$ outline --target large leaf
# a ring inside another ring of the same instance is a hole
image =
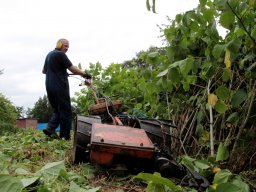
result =
[[[226,122],[228,122],[234,125],[235,125],[239,122],[240,118],[238,112],[233,112],[235,113],[230,114],[227,119]]]
[[[156,58],[158,56],[158,52],[152,52],[148,54],[148,57],[152,58]]]
[[[63,170],[61,169],[65,170],[65,166],[64,161],[60,161],[58,162],[54,162],[46,164],[46,165],[39,170],[36,174],[42,174],[40,173],[47,174],[55,176],[59,175],[60,170]]]
[[[242,192],[239,187],[233,184],[229,183],[225,183],[218,185],[216,189],[216,192]]]
[[[165,69],[164,71],[160,72],[157,76],[157,77],[161,77],[166,75],[168,73],[169,69]]]
[[[176,185],[175,183],[170,180],[166,178],[160,177],[162,176],[158,173],[151,174],[149,173],[139,173],[135,178],[144,180],[148,182],[153,182],[154,184],[158,184],[165,185],[169,187],[174,190],[179,190],[177,191],[181,190],[181,187]]]
[[[74,182],[72,181],[71,181],[69,189],[69,192],[98,192],[99,191],[101,187],[98,187],[90,189],[86,189],[82,188]]]
[[[39,177],[34,177],[32,178],[25,178],[21,179],[21,181],[24,187],[27,187],[34,183],[38,181]]]
[[[215,59],[219,59],[225,48],[225,45],[222,45],[218,44],[214,46],[212,53]]]
[[[194,163],[196,167],[203,170],[206,169],[210,168],[209,162],[206,160],[195,160]]]
[[[228,108],[228,107],[224,102],[223,100],[218,100],[215,106],[216,111],[221,114],[225,113],[225,112]]]
[[[237,53],[240,53],[241,46],[242,42],[241,38],[235,38],[233,39],[226,44],[226,45],[229,51],[230,50],[232,53],[232,59],[236,58],[239,54]]]
[[[207,22],[212,23],[212,22],[214,19],[214,11],[210,9],[208,9],[203,12],[203,17]]]
[[[229,156],[229,152],[226,146],[225,147],[223,143],[220,143],[218,149],[216,157],[216,161],[220,161],[227,160]]]
[[[176,69],[178,68],[172,68],[169,70],[168,77],[173,83],[177,83],[180,82],[180,75],[178,70]]]
[[[22,168],[17,168],[15,171],[16,174],[21,175],[26,175],[30,174],[30,172]]]
[[[149,182],[146,189],[146,192],[166,192],[166,190],[165,186],[151,182]]]
[[[218,97],[219,98],[225,100],[225,99],[229,99],[230,97],[230,90],[224,86],[222,86],[224,85],[220,86],[217,88],[216,93]]]
[[[207,1],[208,0],[199,0],[201,6],[205,6]]]
[[[213,182],[214,184],[218,184],[218,185],[222,183],[227,183],[231,177],[232,175],[232,174],[229,170],[225,169],[223,169],[221,170],[215,174]]]
[[[240,188],[240,191],[243,192],[250,192],[250,188],[248,184],[243,181],[242,180],[240,176],[235,176],[235,177],[232,181],[231,183],[235,185]]]
[[[222,80],[225,82],[229,81],[231,78],[232,72],[231,74],[231,69],[227,68],[226,67],[223,71]]]
[[[193,66],[193,64],[194,60],[190,57],[186,59],[181,61],[179,64],[180,69],[181,73],[185,76],[192,70]]]
[[[145,79],[150,79],[151,77],[152,71],[150,69],[147,69],[143,70],[142,74]]]
[[[237,107],[241,105],[239,104],[241,104],[247,99],[247,95],[244,89],[239,89],[233,96],[231,100],[231,103],[233,107]]]
[[[0,191],[3,192],[21,192],[23,188],[24,188],[22,183],[21,180],[15,177],[14,177],[7,175],[0,175]]]
[[[227,29],[231,29],[232,24],[234,24],[235,18],[234,14],[232,12],[228,11],[224,12],[223,12],[220,17],[220,22],[223,27]]]
[[[197,118],[197,122],[200,123],[203,119],[205,116],[202,110],[201,110],[197,113],[197,117],[195,118]]]

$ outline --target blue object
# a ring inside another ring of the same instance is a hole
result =
[[[37,130],[41,130],[41,131],[47,127],[47,123],[38,123],[37,126]],[[60,130],[60,126],[58,126],[56,130],[56,132],[59,132]]]

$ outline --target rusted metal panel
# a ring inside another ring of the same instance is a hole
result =
[[[114,154],[132,156],[140,158],[152,159],[156,151],[154,145],[148,137],[144,129],[138,129],[125,126],[112,125],[104,124],[92,123],[91,147],[91,160],[99,164],[109,164],[110,162],[109,158],[106,158],[106,161],[104,161],[104,156],[108,157],[112,156],[109,154]]]
[[[126,126],[111,125],[105,124],[93,123],[92,126],[92,135],[91,142],[94,143],[99,143],[103,144],[104,143],[114,145],[118,145],[122,147],[125,146],[133,147],[137,147],[143,149],[154,149],[154,146],[150,139],[147,136],[147,135],[143,129],[139,129]]]
[[[97,123],[101,123],[101,121],[100,117],[94,116],[85,116],[77,115],[76,121],[76,125],[74,129],[73,151],[73,162],[77,163],[85,161],[87,156],[86,152],[87,150],[87,146],[90,142],[91,135],[91,131],[92,123],[97,122]]]
[[[90,156],[90,158],[92,162],[96,162],[97,164],[110,166],[111,165],[112,165],[114,155],[111,153],[106,152],[108,153],[106,153],[101,151],[97,151],[93,150],[95,151],[91,151]]]

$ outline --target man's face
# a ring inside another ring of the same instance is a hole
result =
[[[62,41],[62,45],[61,52],[62,50],[65,54],[68,50],[69,46],[69,41],[65,40]]]

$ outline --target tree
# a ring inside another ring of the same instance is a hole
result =
[[[5,96],[0,93],[0,123],[5,122],[5,123],[9,123],[14,125],[16,121],[17,114],[15,106],[12,104],[10,100],[5,97]]]
[[[10,100],[5,97],[5,96],[0,93],[0,128],[0,135],[7,132],[11,132],[16,130],[15,127],[17,114],[15,106],[12,104]]]
[[[46,95],[44,95],[41,99],[41,96],[37,102],[36,102],[34,107],[32,109],[28,109],[27,113],[28,117],[35,118],[37,118],[39,123],[47,123],[49,120],[50,116],[52,112],[52,108],[51,108],[50,104]]]
[[[17,107],[15,107],[17,114],[17,118],[24,118],[25,116],[25,112],[24,107],[15,106]]]

